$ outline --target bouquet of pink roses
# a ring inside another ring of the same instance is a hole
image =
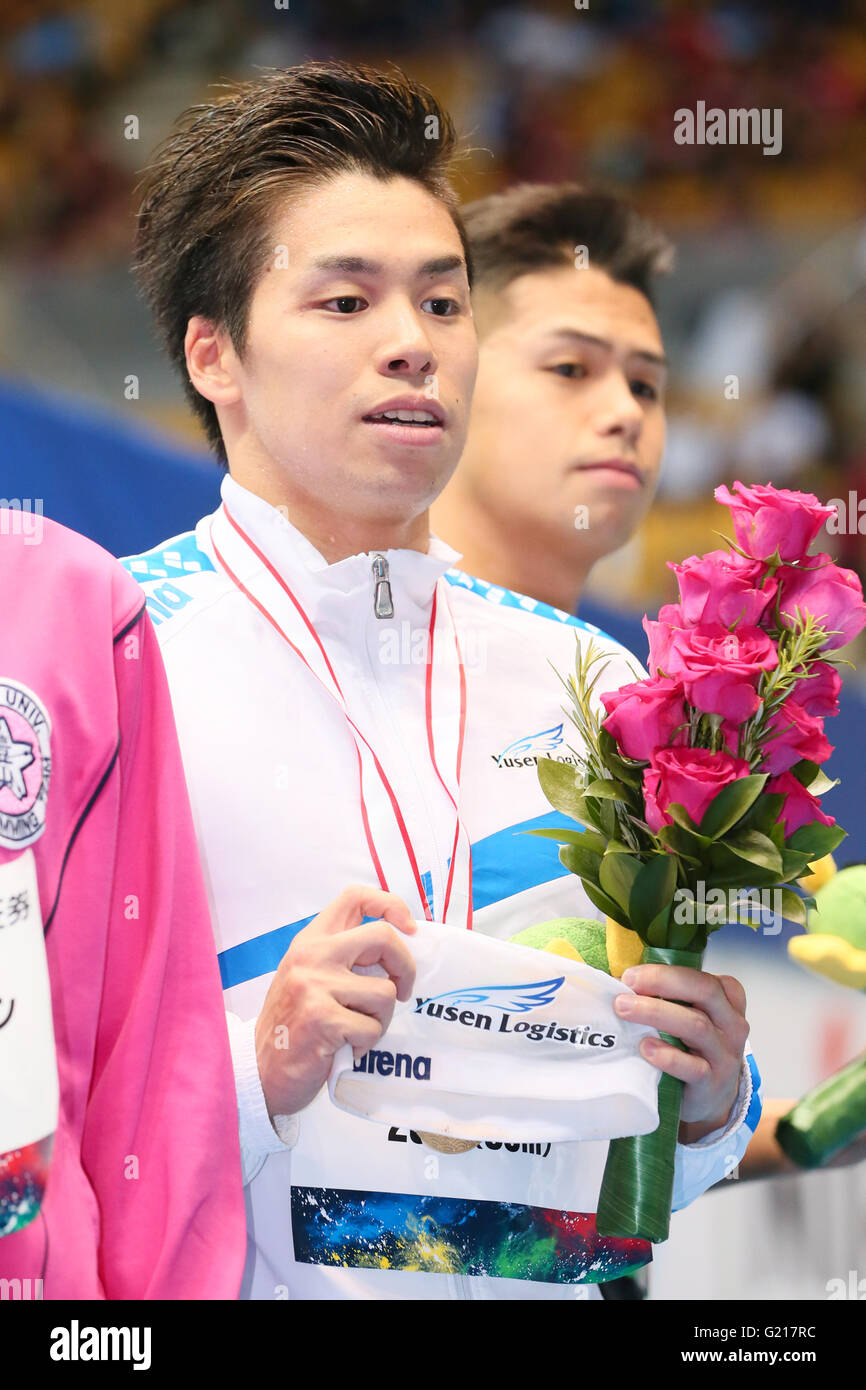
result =
[[[837,713],[841,681],[833,653],[866,626],[866,606],[858,576],[808,549],[835,508],[822,506],[813,495],[735,482],[733,492],[717,487],[714,497],[731,509],[735,538],[728,547],[669,566],[677,575],[681,599],[643,624],[649,640],[649,677],[596,697],[602,656],[591,643],[579,653],[575,675],[565,682],[571,701],[570,716],[582,739],[578,766],[540,759],[537,771],[551,805],[577,821],[582,829],[539,832],[559,841],[561,862],[579,877],[591,902],[614,922],[637,933],[644,945],[642,960],[701,967],[708,934],[731,920],[759,925],[770,891],[775,912],[804,925],[807,903],[791,886],[847,833],[821,810],[820,796],[833,785],[820,770],[832,750],[823,730],[824,717]],[[663,1072],[659,1086],[659,1128],[649,1135],[611,1142],[596,1222],[602,1234],[664,1240],[668,1231],[682,1083]]]

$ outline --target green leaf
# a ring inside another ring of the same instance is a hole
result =
[[[607,729],[602,725],[600,728],[598,740],[598,750],[603,760],[606,762],[610,756],[621,758],[616,741]]]
[[[772,836],[773,825],[780,824],[778,818],[785,800],[784,793],[768,793],[764,792],[756,800],[743,818],[738,827],[740,829],[755,829],[766,835]]]
[[[650,927],[663,912],[669,912],[676,886],[677,876],[676,858],[666,852],[654,856],[642,866],[632,886],[629,901],[629,915],[632,926],[645,940],[649,940],[648,933]]]
[[[628,912],[631,889],[638,874],[643,866],[642,861],[622,848],[610,847],[601,862],[598,877],[598,881],[602,889],[618,903],[624,912]]]
[[[597,809],[597,821],[606,839],[611,840],[615,838],[618,828],[617,819],[613,804],[610,800],[594,799],[593,804]]]
[[[562,844],[569,843],[577,844],[584,848],[591,849],[595,852],[604,853],[605,843],[601,836],[594,832],[573,830],[558,827],[550,828],[534,829],[518,832],[524,834],[556,841]]]
[[[725,837],[724,844],[736,855],[751,865],[756,865],[778,876],[782,875],[782,861],[780,852],[770,838],[755,830],[737,830]]]
[[[606,843],[608,836],[604,833],[599,814],[599,808],[601,804],[597,799],[590,804],[585,797],[581,796],[578,803],[581,815],[581,823],[584,827],[592,829],[596,833],[601,835]]]
[[[791,889],[782,887],[778,890],[782,896],[782,913],[785,918],[805,927],[807,918],[806,903],[796,892]]]
[[[794,851],[786,848],[781,851],[782,867],[782,873],[779,877],[784,881],[791,881],[804,875],[808,870],[809,863],[813,862],[810,854],[800,851]]]
[[[668,902],[652,920],[646,930],[646,940],[648,944],[656,946],[666,946],[670,944],[668,940],[668,929],[672,903]]]
[[[573,765],[545,758],[539,758],[537,762],[537,771],[540,784],[544,795],[555,809],[579,822],[583,821],[583,810],[581,794],[578,785],[577,774]]]
[[[630,793],[629,788],[614,779],[601,778],[595,780],[584,788],[584,796],[591,796],[601,799],[616,800],[626,803],[630,801]]]
[[[601,857],[588,850],[573,844],[568,844],[561,847],[559,854],[560,861],[570,871],[582,879],[587,878],[598,884]]]
[[[723,840],[714,844],[709,852],[709,863],[706,874],[708,891],[710,887],[737,888],[774,886],[783,875],[780,871],[767,869],[734,853]]]
[[[607,730],[602,727],[599,734],[598,743],[598,750],[605,765],[615,777],[636,788],[642,784],[644,763],[637,763],[629,760],[619,752],[617,744]]]
[[[601,855],[605,853],[608,843],[605,837],[596,831],[586,830],[579,838],[582,846],[594,853]]]
[[[790,770],[793,774],[810,792],[813,796],[820,797],[839,783],[839,779],[830,780],[824,772],[821,766],[811,761],[803,759]]]
[[[720,838],[741,819],[760,794],[767,780],[767,774],[753,774],[728,784],[714,797],[703,816],[700,827],[701,833],[715,840]]]
[[[668,922],[666,932],[668,946],[675,949],[689,949],[698,929],[694,923],[678,923],[671,917]]]
[[[840,784],[840,779],[830,779],[820,768],[818,774],[809,787],[809,791],[813,796],[820,797],[824,795],[834,787]]]
[[[781,822],[777,821],[765,832],[778,851],[782,851],[785,846],[785,836],[784,827]],[[752,829],[759,829],[756,827],[749,827]]]
[[[597,909],[624,927],[630,927],[627,915],[618,904],[594,884],[584,880],[583,887],[587,896]]]
[[[679,803],[671,803],[666,809],[673,819],[674,823],[686,830],[699,842],[702,849],[707,848],[712,842],[711,838],[702,834],[697,826],[683,806]]]
[[[671,825],[665,825],[658,831],[658,837],[661,842],[669,847],[682,858],[695,865],[700,865],[703,861],[701,838],[692,834],[681,826],[675,823]]]
[[[808,852],[810,862],[814,862],[835,849],[848,834],[838,825],[826,826],[821,822],[815,821],[799,828],[786,842],[786,848],[798,851]]]
[[[605,764],[622,780],[635,787],[642,786],[644,769],[649,764],[634,764],[616,756],[612,756],[605,760]]]

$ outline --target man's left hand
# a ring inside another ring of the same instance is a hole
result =
[[[634,996],[624,993],[616,997],[614,1007],[623,1019],[651,1026],[681,1040],[689,1050],[685,1053],[660,1039],[644,1038],[639,1047],[643,1057],[661,1070],[684,1081],[680,1119],[679,1142],[692,1143],[726,1124],[738,1089],[744,1046],[750,1030],[745,1015],[746,995],[738,979],[725,975],[717,976],[685,967],[660,964],[641,964],[625,971],[621,980],[635,991]]]

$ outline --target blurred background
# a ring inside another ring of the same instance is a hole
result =
[[[582,613],[645,656],[640,614],[675,596],[665,560],[712,548],[727,518],[712,502],[712,486],[737,479],[816,491],[823,501],[866,495],[866,2],[638,3],[628,0],[515,4],[343,0],[337,5],[298,0],[5,0],[0,25],[0,489],[5,499],[43,499],[44,511],[123,555],[189,528],[217,504],[220,477],[155,341],[128,271],[137,173],[180,109],[205,98],[210,84],[315,57],[394,61],[428,84],[451,110],[471,149],[457,180],[465,201],[522,180],[599,180],[630,197],[678,243],[678,268],[660,297],[660,316],[672,369],[668,443],[658,504],[633,542],[596,568]],[[831,1279],[866,1278],[866,1174],[860,1167],[741,1186],[733,1179],[676,1219],[673,1238],[658,1254],[651,1282],[653,1297],[823,1299]],[[770,1094],[794,1097],[866,1046],[866,1000],[797,971],[784,954],[784,937],[750,936],[746,928],[714,947],[707,966],[742,977],[749,993],[753,1043]],[[842,713],[827,732],[837,747],[828,771],[845,779],[826,806],[851,831],[836,860],[866,859],[865,661],[847,675]],[[783,148],[767,156],[757,146],[675,144],[673,112],[702,100],[709,106],[783,109]],[[821,539],[821,547],[866,579],[866,514],[861,529]]]

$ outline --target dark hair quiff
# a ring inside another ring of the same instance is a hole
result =
[[[575,247],[587,247],[587,265],[606,271],[614,280],[632,286],[653,303],[654,277],[670,272],[674,257],[674,247],[664,233],[641,215],[630,203],[611,193],[573,183],[539,184],[525,183],[466,205],[462,211],[472,253],[476,287],[497,291],[522,274],[574,263]]]
[[[229,87],[227,95],[184,111],[142,175],[133,265],[139,285],[155,316],[158,331],[169,356],[182,375],[186,395],[218,457],[225,462],[225,450],[214,406],[196,391],[186,372],[184,341],[189,318],[199,314],[226,328],[238,353],[244,352],[250,299],[272,249],[269,232],[272,214],[279,201],[347,172],[364,172],[384,180],[399,175],[416,181],[446,205],[459,232],[469,268],[469,247],[448,173],[458,147],[453,121],[429,91],[392,64],[385,73],[362,64],[309,62]]]

